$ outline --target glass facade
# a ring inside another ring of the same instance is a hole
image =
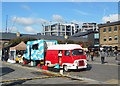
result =
[[[99,39],[99,33],[95,34],[94,33],[94,38]]]

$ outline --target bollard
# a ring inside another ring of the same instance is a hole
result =
[[[63,68],[60,68],[60,74],[63,75]]]

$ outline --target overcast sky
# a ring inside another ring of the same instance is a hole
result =
[[[108,2],[105,0],[103,0],[107,2],[76,2],[75,0],[64,0],[68,2],[46,2],[37,2],[38,0],[35,2],[33,2],[29,0],[29,2],[12,2],[18,0],[11,0],[11,2],[8,2],[8,0],[4,0],[6,1],[2,2],[2,27],[0,24],[0,28],[2,28],[4,32],[5,31],[6,25],[6,15],[8,15],[8,28],[10,32],[17,32],[19,31],[21,33],[32,33],[32,34],[41,32],[42,31],[41,26],[44,23],[49,24],[50,22],[55,23],[59,22],[62,23],[71,23],[71,22],[80,24],[81,25],[83,24],[81,23],[87,22],[91,23],[93,22],[98,24],[100,23],[104,23],[107,21],[112,21],[110,22],[118,21],[118,0],[108,0],[112,2]],[[87,0],[85,1],[89,1],[91,0]],[[95,1],[97,0],[92,0]],[[51,0],[53,1],[55,0]],[[70,1],[72,2],[69,2]]]

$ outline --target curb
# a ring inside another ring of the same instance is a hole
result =
[[[65,74],[61,75],[58,73],[53,72],[48,70],[44,70],[33,67],[21,66],[23,65],[17,64],[13,64],[6,62],[1,62],[9,65],[11,65],[15,66],[29,69],[42,72],[43,73],[51,74],[52,75],[56,76],[60,76],[64,78],[68,78],[77,80],[81,81],[85,81],[89,83],[88,84],[92,82],[99,84],[109,84],[101,81],[99,81],[92,79],[84,77],[80,77],[68,75]],[[4,79],[4,81],[5,81],[5,80]],[[7,80],[6,79],[6,81],[7,81]],[[0,82],[1,82],[1,81],[0,80]]]

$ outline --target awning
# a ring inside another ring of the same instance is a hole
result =
[[[26,50],[26,44],[23,42],[22,42],[17,45],[13,47],[10,47],[10,50]]]

